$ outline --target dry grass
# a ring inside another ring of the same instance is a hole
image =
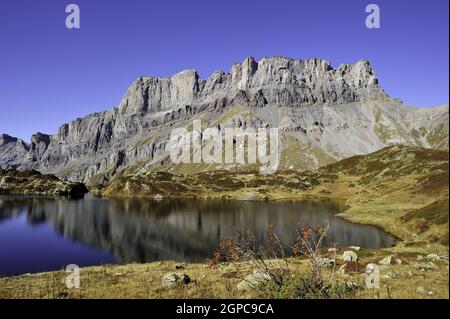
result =
[[[257,298],[261,297],[260,291],[242,292],[237,290],[236,285],[247,275],[253,271],[248,263],[236,263],[209,268],[204,264],[183,264],[186,269],[176,270],[176,263],[168,261],[145,264],[111,265],[82,268],[80,272],[80,289],[66,289],[65,284],[65,279],[68,274],[63,271],[20,276],[0,279],[0,298]],[[403,265],[394,264],[381,269],[381,289],[365,289],[363,274],[354,270],[346,274],[335,274],[336,281],[344,283],[351,282],[358,284],[358,288],[352,298],[448,298],[448,274],[446,261],[437,261],[438,269],[423,272],[414,268],[412,262],[407,264],[406,259]],[[161,280],[165,273],[179,271],[189,275],[193,282],[185,286],[170,289],[162,287]],[[310,272],[310,266],[307,260],[296,258],[288,260],[293,276],[304,277]],[[433,291],[432,295],[416,293],[417,287],[422,287],[428,291]],[[373,256],[362,259],[359,263],[363,265],[373,260]],[[330,270],[323,270],[324,279],[332,275]],[[394,274],[393,278],[383,278],[387,274]],[[338,259],[338,266],[343,265],[342,261]],[[371,251],[369,255],[375,253]]]

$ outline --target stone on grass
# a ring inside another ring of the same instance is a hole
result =
[[[425,294],[427,293],[425,289],[424,288],[419,286],[418,288],[417,286],[416,293],[419,294]]]
[[[428,262],[424,263],[418,263],[414,264],[414,268],[422,271],[431,270],[435,270],[439,267],[437,265],[432,262]]]
[[[343,255],[342,256],[343,260],[346,261],[357,261],[358,259],[357,254],[355,252],[351,251],[344,251]]]
[[[189,284],[191,280],[189,276],[183,273],[169,273],[165,275],[164,275],[162,279],[162,286],[168,288],[177,287]]]
[[[396,273],[392,272],[388,272],[387,275],[389,278],[395,279],[397,277]]]
[[[324,257],[317,260],[318,266],[322,268],[332,268],[335,264],[335,260],[331,258],[326,258]]]
[[[434,254],[428,254],[426,257],[427,260],[436,261],[440,259],[440,257],[438,255]]]
[[[266,283],[271,280],[271,279],[270,275],[261,271],[256,269],[257,270],[254,270],[252,274],[245,277],[239,284],[238,282],[237,289],[240,291],[249,291],[254,289]]]
[[[392,254],[391,256],[387,256],[382,259],[378,262],[378,264],[383,265],[390,265],[392,261]]]

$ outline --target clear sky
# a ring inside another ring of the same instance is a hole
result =
[[[312,1],[290,0],[94,0],[1,0],[0,5],[0,132],[20,137],[28,141],[33,132],[54,133],[60,125],[90,113],[116,106],[129,85],[137,77],[142,75],[169,76],[184,69],[197,69],[202,77],[207,77],[216,69],[228,71],[233,63],[242,61],[246,56],[253,56],[258,60],[266,56],[278,55],[301,59],[317,57],[329,60],[334,68],[343,63],[353,63],[360,59],[368,59],[375,68],[381,84],[390,96],[401,98],[407,105],[430,106],[448,104],[449,67],[448,0],[316,0]],[[368,29],[365,25],[365,6],[370,3],[378,4],[381,11],[381,29]],[[81,29],[67,29],[65,7],[71,3],[78,4],[81,10]]]

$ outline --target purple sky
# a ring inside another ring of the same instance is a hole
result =
[[[20,137],[28,141],[33,132],[54,133],[60,125],[90,113],[116,106],[131,82],[139,75],[169,76],[184,69],[197,69],[202,77],[207,77],[216,69],[228,71],[234,62],[242,61],[246,56],[253,56],[258,60],[265,56],[279,55],[302,59],[317,57],[328,59],[335,68],[342,63],[353,63],[362,58],[368,59],[374,67],[382,85],[391,96],[401,98],[407,105],[424,106],[448,104],[448,53],[448,0],[345,0],[341,1],[259,0],[119,0],[2,0],[0,4],[0,132]],[[81,29],[71,30],[65,28],[65,7],[70,3],[79,4],[81,11]],[[365,25],[365,6],[370,3],[379,4],[381,11],[381,29],[367,29]]]

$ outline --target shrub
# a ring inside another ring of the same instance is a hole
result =
[[[234,239],[227,238],[222,241],[209,262],[211,268],[223,262],[245,261],[250,264],[253,270],[269,279],[254,288],[255,293],[264,297],[277,298],[343,298],[355,290],[354,286],[341,283],[334,283],[335,266],[334,262],[330,277],[325,281],[322,271],[322,246],[330,225],[323,227],[298,227],[296,242],[291,246],[287,245],[269,226],[269,234],[267,242],[257,245],[255,235],[249,232],[239,235]],[[293,274],[289,265],[289,258],[297,256],[306,257],[310,264],[310,273],[306,276],[299,276]],[[358,264],[355,270],[361,271]]]
[[[234,262],[239,261],[240,257],[236,249],[236,240],[231,238],[225,238],[221,240],[218,248],[214,252],[212,258],[208,260],[208,266],[211,267],[217,266],[218,264],[223,263]]]

